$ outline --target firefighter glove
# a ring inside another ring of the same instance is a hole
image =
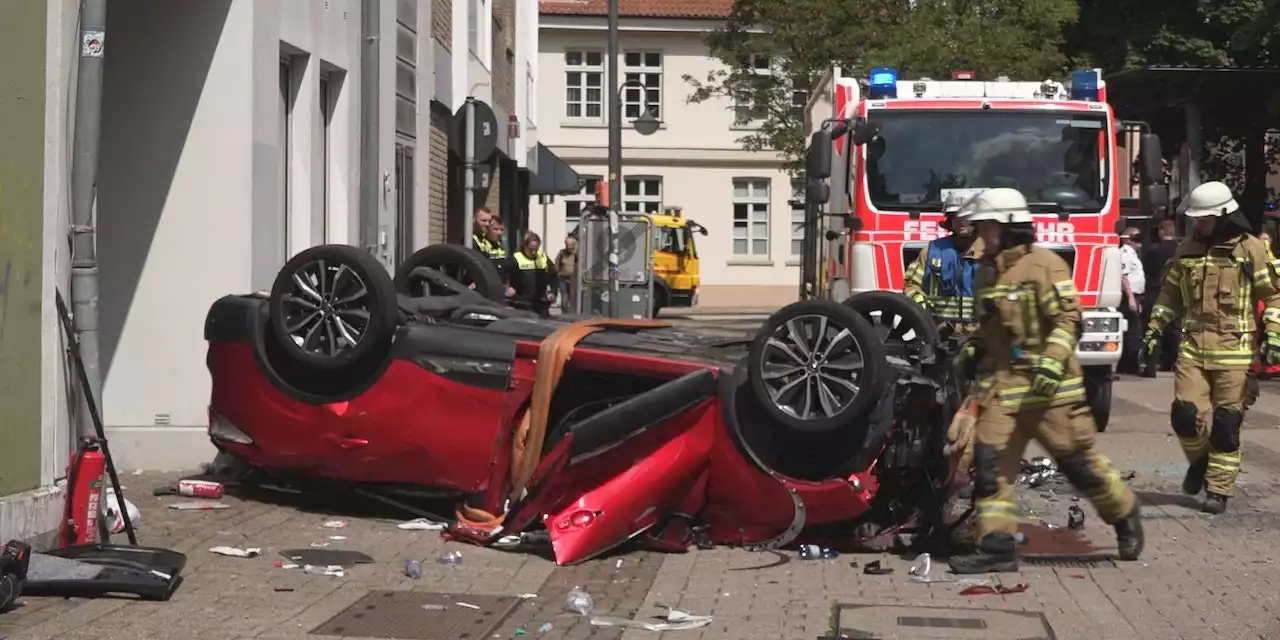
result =
[[[1266,339],[1265,356],[1267,364],[1272,365],[1280,365],[1280,332],[1266,332]]]
[[[1139,361],[1144,361],[1152,354],[1156,352],[1160,335],[1155,331],[1149,329],[1144,337],[1139,356]]]
[[[1055,397],[1064,378],[1064,367],[1062,363],[1046,356],[1041,356],[1032,373],[1031,390],[1036,394],[1042,397],[1049,398]]]
[[[971,340],[964,343],[954,360],[954,365],[964,380],[973,380],[976,376],[977,370],[977,366],[982,354],[977,342]]]

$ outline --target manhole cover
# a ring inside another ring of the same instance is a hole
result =
[[[522,601],[513,597],[431,593],[411,591],[373,591],[349,607],[311,631],[315,635],[413,640],[478,640],[490,636],[516,608]]]
[[[1037,612],[1014,611],[967,608],[925,607],[837,604],[835,608],[835,631],[831,637],[870,640],[886,639],[901,640],[965,640],[972,639],[995,640],[1057,640],[1044,614]]]

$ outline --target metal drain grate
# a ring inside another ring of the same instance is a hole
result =
[[[986,622],[979,618],[961,617],[899,617],[897,621],[899,627],[918,627],[941,628],[980,630],[987,628]]]
[[[1027,565],[1041,567],[1089,569],[1108,568],[1116,568],[1114,560],[1106,556],[1095,555],[1087,556],[1064,556],[1022,556],[1021,561]]]
[[[310,632],[314,635],[411,640],[482,640],[492,635],[519,605],[522,600],[513,597],[431,593],[411,591],[373,591]]]

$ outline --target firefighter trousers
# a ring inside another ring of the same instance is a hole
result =
[[[1021,469],[1021,460],[1027,445],[1033,438],[1055,459],[1059,470],[1091,503],[1104,521],[1114,523],[1131,514],[1135,504],[1135,496],[1116,471],[1107,457],[1095,451],[1096,426],[1087,405],[1081,403],[1067,406],[1016,410],[997,406],[983,407],[978,417],[974,449],[975,507],[979,540],[991,533],[1016,533],[1018,511],[1015,500],[1015,480]]]
[[[1175,395],[1170,414],[1171,425],[1189,462],[1194,462],[1204,456],[1209,456],[1205,476],[1206,491],[1225,496],[1233,494],[1242,459],[1242,428],[1245,410],[1257,396],[1256,383],[1248,370],[1206,370],[1189,361],[1180,360],[1175,367]]]

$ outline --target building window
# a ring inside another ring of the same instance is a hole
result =
[[[733,254],[740,256],[767,257],[769,253],[770,183],[769,179],[756,179],[734,179],[733,184]]]
[[[580,222],[584,206],[595,201],[597,186],[603,176],[588,176],[579,176],[582,186],[578,195],[565,197],[565,228],[567,236],[575,234]]]
[[[291,156],[293,149],[292,122],[293,93],[292,82],[293,74],[291,60],[281,59],[279,66],[280,99],[278,117],[278,150],[279,154],[278,173],[279,189],[280,243],[283,253],[282,263],[290,258],[290,211],[291,207],[290,186]]]
[[[603,119],[603,80],[604,76],[603,55],[598,51],[567,51],[565,55],[566,81],[566,117],[573,118]]]
[[[803,255],[803,246],[805,235],[805,216],[806,212],[805,203],[806,186],[804,180],[791,180],[792,197],[789,202],[791,209],[791,256],[799,256]]]
[[[657,177],[624,178],[622,205],[623,212],[648,213],[659,213],[662,209],[662,179]]]
[[[489,28],[492,15],[488,6],[488,0],[468,0],[468,46],[470,51],[486,68],[490,66],[491,52]]]
[[[625,118],[634,119],[639,117],[643,109],[647,108],[649,115],[658,120],[662,120],[662,54],[650,52],[646,53],[628,52],[624,56],[623,114]]]
[[[337,98],[336,94],[332,89],[332,84],[328,75],[320,78],[319,89],[319,98],[322,130],[321,135],[322,155],[321,178],[321,203],[319,219],[315,230],[318,236],[318,244],[323,244],[329,242],[329,227],[331,190],[330,181],[330,174],[332,170],[331,151],[331,128],[334,106]]]
[[[734,113],[734,123],[740,126],[764,120],[767,115],[762,108],[757,107],[753,100],[753,92],[749,90],[741,90],[735,94],[733,107]],[[749,72],[759,76],[772,76],[771,60],[766,56],[753,55],[749,64]]]

